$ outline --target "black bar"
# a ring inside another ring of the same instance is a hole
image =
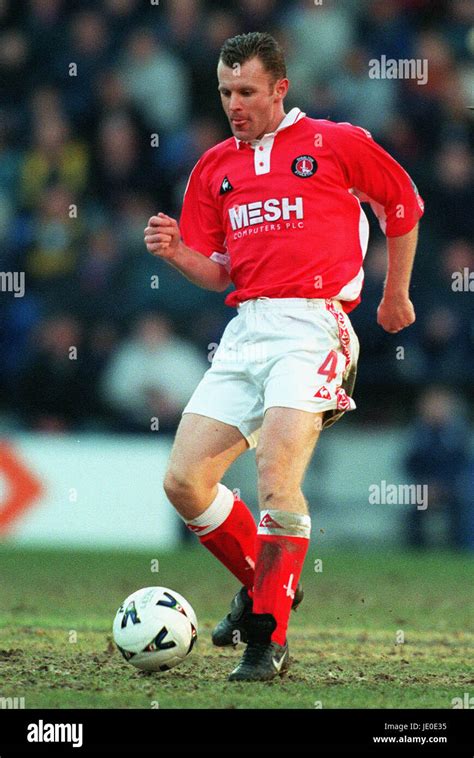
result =
[[[240,752],[243,757],[257,753],[261,755],[286,755],[297,758],[299,749],[304,748],[308,757],[338,754],[353,755],[396,755],[401,751],[408,756],[428,756],[453,755],[471,758],[474,754],[474,713],[471,709],[383,710],[316,709],[312,710],[247,710],[243,709],[209,710],[168,710],[164,709],[124,710],[64,710],[60,709],[24,710],[0,710],[0,758],[18,755],[41,755],[126,754],[132,757],[188,754],[190,758],[196,753],[212,755]],[[48,742],[50,736],[69,738],[70,742]],[[44,742],[28,742],[28,735],[33,738],[43,736]],[[392,741],[375,742],[373,738],[388,738]],[[68,725],[56,732],[54,725]],[[424,736],[425,744],[418,742]]]

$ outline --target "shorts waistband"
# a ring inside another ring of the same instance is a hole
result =
[[[329,298],[280,298],[258,297],[260,298],[250,299],[242,302],[237,305],[237,311],[245,310],[252,308],[261,308],[279,310],[284,310],[303,309],[307,310],[321,308],[326,308],[326,302],[332,302],[336,308],[343,310],[340,301]]]

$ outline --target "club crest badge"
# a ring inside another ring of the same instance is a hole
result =
[[[301,178],[307,178],[312,176],[317,172],[318,166],[316,159],[309,155],[303,155],[298,157],[293,161],[292,166],[292,172],[297,176]]]

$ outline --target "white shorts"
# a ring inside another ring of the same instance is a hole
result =
[[[203,415],[237,427],[246,439],[250,448],[255,447],[266,410],[271,407],[287,407],[315,413],[324,411],[323,428],[332,424],[346,411],[356,407],[350,396],[354,387],[359,349],[359,342],[348,317],[337,301],[321,299],[291,298],[259,298],[246,301],[238,306],[238,314],[229,323],[215,352],[211,351],[212,365],[205,374],[183,412]]]

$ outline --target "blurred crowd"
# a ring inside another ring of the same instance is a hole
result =
[[[409,171],[426,203],[412,292],[418,318],[414,327],[396,336],[387,335],[375,322],[385,271],[385,241],[373,217],[362,304],[351,316],[363,346],[357,387],[358,421],[406,421],[427,384],[451,385],[472,404],[474,381],[474,274],[473,158],[474,90],[474,5],[471,0],[157,0],[28,0],[0,0],[0,272],[25,271],[25,296],[0,291],[0,417],[4,425],[20,429],[148,431],[154,418],[164,430],[174,430],[183,406],[208,364],[209,345],[216,342],[234,311],[223,305],[223,295],[196,288],[170,267],[146,253],[142,232],[149,216],[160,210],[177,217],[188,175],[203,151],[230,135],[217,92],[216,65],[220,47],[227,37],[253,30],[271,31],[286,50],[291,87],[286,110],[296,105],[312,117],[362,124]],[[428,81],[369,78],[369,61],[384,55],[389,59],[428,59]],[[452,287],[455,273],[463,276],[463,287]]]

